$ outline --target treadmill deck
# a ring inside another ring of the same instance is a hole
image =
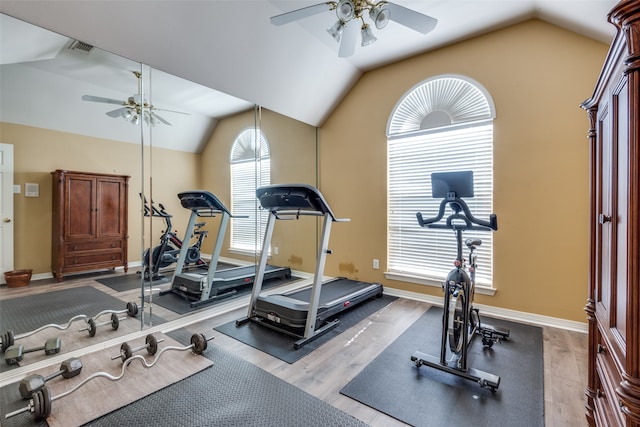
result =
[[[374,297],[382,297],[383,289],[381,284],[356,281],[344,278],[337,278],[322,284],[316,322],[316,328],[320,327],[328,318],[367,300]],[[311,286],[283,294],[261,296],[257,299],[254,310],[256,315],[265,319],[276,325],[296,329],[305,327],[311,295]]]

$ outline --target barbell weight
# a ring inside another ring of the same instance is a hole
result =
[[[5,352],[9,347],[14,345],[16,340],[28,337],[48,328],[54,328],[60,330],[65,330],[69,328],[73,322],[80,320],[84,320],[88,322],[89,316],[83,314],[72,317],[66,324],[46,324],[32,331],[16,335],[11,329],[3,333],[0,337],[0,351]],[[126,309],[120,310],[106,310],[102,311],[93,317],[94,321],[101,316],[105,314],[112,314],[114,313],[119,314],[126,313],[128,317],[136,317],[139,311],[137,304],[134,302],[127,302]]]
[[[117,381],[124,377],[128,365],[135,359],[139,359],[145,368],[151,368],[156,364],[164,352],[173,350],[182,351],[192,350],[193,353],[200,355],[207,349],[207,343],[214,338],[212,337],[208,339],[202,334],[193,334],[190,340],[191,345],[183,347],[168,346],[161,349],[153,361],[149,364],[141,355],[135,355],[128,359],[123,363],[122,370],[119,376],[114,376],[106,372],[98,372],[91,375],[70,389],[61,394],[53,397],[46,385],[40,390],[33,394],[27,406],[6,414],[5,419],[10,418],[22,413],[30,412],[35,420],[45,419],[51,415],[52,403],[55,400],[65,397],[81,388],[85,384],[94,379],[99,377],[106,378],[112,381]]]
[[[19,389],[21,396],[25,399],[31,398],[33,394],[44,388],[45,384],[49,381],[60,376],[66,379],[72,378],[80,374],[83,367],[82,362],[77,358],[71,358],[62,362],[59,370],[46,376],[36,374],[30,375],[19,382]]]
[[[94,318],[90,318],[87,322],[87,326],[79,330],[80,332],[84,331],[88,331],[90,337],[94,337],[96,333],[97,328],[103,326],[110,325],[114,331],[119,328],[119,324],[121,320],[125,320],[127,318],[119,318],[115,312],[111,314],[111,320],[109,321],[97,323]]]
[[[4,352],[11,346],[15,343],[14,335],[13,331],[9,330],[8,329],[0,338],[1,342],[0,343],[0,349]]]
[[[150,334],[145,337],[145,345],[132,348],[131,349],[131,345],[126,342],[121,344],[120,350],[120,354],[111,358],[113,360],[120,358],[123,363],[128,359],[132,357],[134,353],[147,348],[147,353],[150,355],[155,355],[158,349],[158,343],[165,341],[163,338],[157,340],[154,335]]]

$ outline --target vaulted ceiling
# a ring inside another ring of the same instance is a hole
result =
[[[154,88],[161,82],[167,93],[153,91],[154,102],[164,108],[190,112],[188,127],[197,128],[200,136],[182,137],[186,145],[173,148],[197,152],[218,118],[258,104],[274,111],[312,125],[320,125],[364,72],[395,61],[432,50],[532,18],[537,18],[608,44],[615,34],[614,27],[605,20],[616,0],[398,0],[393,2],[438,19],[434,30],[424,35],[392,21],[382,30],[373,29],[378,40],[367,47],[356,46],[355,54],[347,58],[338,58],[338,45],[326,31],[336,20],[335,12],[330,10],[281,26],[270,25],[269,17],[314,4],[317,0],[308,1],[246,0],[173,1],[35,0],[25,1],[3,0],[0,4],[0,12],[66,36],[63,43],[76,39],[129,59],[112,61],[98,55],[91,65],[65,64],[66,70],[84,76],[74,87],[73,92],[112,97],[135,92],[136,79],[130,75],[131,59],[162,71],[154,74]],[[7,80],[38,73],[26,73],[14,64],[27,64],[25,59],[7,61],[8,45],[24,38],[21,34],[11,34],[2,24],[2,91],[8,88]],[[55,104],[57,98],[53,95],[46,103],[48,111],[59,108],[66,110],[56,120],[77,115],[79,106],[66,103]],[[106,119],[104,127],[92,123],[91,131],[108,138],[115,127]],[[100,65],[120,67],[118,87],[114,87],[114,73],[106,74]],[[38,66],[43,73],[49,65],[46,59],[29,59],[31,69]],[[11,101],[2,99],[3,111],[20,101],[15,93]],[[40,88],[34,81],[22,83],[41,92],[56,91],[51,88]],[[178,127],[184,117],[169,113],[166,117]],[[25,116],[30,110],[25,107],[18,113]],[[64,50],[53,48],[56,57]],[[85,106],[92,111],[100,105]],[[127,139],[116,134],[113,139]]]

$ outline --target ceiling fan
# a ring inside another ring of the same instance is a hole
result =
[[[271,17],[270,20],[273,25],[282,25],[327,11],[335,10],[338,20],[327,32],[340,44],[339,57],[349,57],[354,53],[358,29],[355,24],[348,25],[353,21],[361,20],[362,24],[360,28],[362,41],[360,45],[365,46],[377,41],[370,27],[364,18],[365,11],[377,29],[383,29],[391,20],[421,33],[426,34],[434,29],[437,23],[437,19],[385,0],[338,0],[325,2],[295,10]]]
[[[81,100],[119,105],[122,107],[105,113],[112,118],[122,118],[134,124],[139,124],[141,118],[148,125],[154,126],[159,122],[171,127],[171,123],[157,114],[156,111],[163,111],[187,115],[191,114],[183,112],[156,108],[150,104],[142,97],[141,84],[141,73],[138,71],[132,71],[138,80],[138,93],[131,96],[125,101],[89,95],[83,95]]]

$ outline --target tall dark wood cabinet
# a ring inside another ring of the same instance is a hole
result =
[[[61,281],[65,273],[112,268],[123,266],[127,272],[128,208],[128,184],[129,176],[100,174],[57,170],[52,172],[53,189],[52,260],[52,272],[57,281]]]
[[[617,27],[617,34],[611,46],[592,97],[581,105],[588,111],[590,123],[590,180],[591,190],[590,213],[590,264],[588,302],[585,309],[589,324],[588,378],[586,412],[588,423],[592,426],[640,426],[640,98],[640,0],[625,0],[618,3],[608,15],[608,21]]]

